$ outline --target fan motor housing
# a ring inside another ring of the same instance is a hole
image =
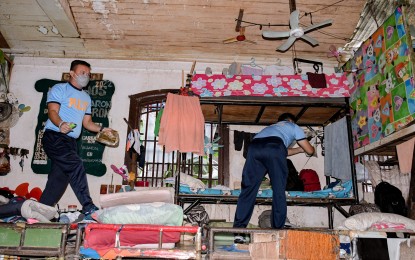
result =
[[[303,28],[299,27],[301,28],[296,28],[291,30],[290,32],[290,36],[292,36],[298,38],[303,36],[304,35],[304,31]]]

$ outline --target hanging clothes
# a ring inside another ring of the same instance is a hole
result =
[[[415,137],[411,139],[398,145],[396,145],[397,155],[399,163],[399,168],[401,173],[409,173],[411,172],[413,156],[415,141]]]
[[[204,153],[204,118],[198,97],[194,96],[184,96],[168,93],[166,103],[160,124],[158,145],[164,145],[167,153],[176,150],[180,152],[192,152],[203,157]]]
[[[160,124],[164,109],[165,108],[161,108],[158,113],[156,118],[154,130],[154,136],[158,136],[159,134]]]
[[[351,160],[349,150],[349,143],[346,117],[343,118],[329,125],[324,128],[325,155],[324,166],[324,175],[343,180],[351,180]]]
[[[137,130],[139,129],[135,129],[131,131],[130,131],[127,137],[127,141],[126,150],[128,151],[132,148],[137,153],[141,152],[140,151],[140,144],[141,146],[140,139],[140,132]]]

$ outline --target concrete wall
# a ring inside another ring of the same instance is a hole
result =
[[[124,160],[125,139],[127,127],[122,117],[128,117],[129,111],[129,95],[151,90],[180,87],[182,83],[182,69],[187,73],[193,64],[184,62],[122,61],[118,60],[87,60],[92,66],[92,72],[104,73],[104,79],[112,81],[115,86],[115,92],[112,101],[113,106],[109,114],[110,126],[120,132],[120,146],[116,148],[106,148],[102,159],[108,169],[111,164],[121,165]],[[36,91],[34,87],[36,81],[43,78],[60,80],[62,73],[69,71],[71,59],[61,59],[22,57],[16,57],[11,77],[10,90],[18,98],[19,103],[31,106],[31,110],[23,114],[16,126],[11,129],[10,146],[28,149],[30,153],[23,169],[19,165],[20,158],[11,158],[11,172],[5,176],[0,176],[0,187],[8,187],[14,190],[21,182],[30,182],[29,190],[37,186],[43,189],[47,180],[47,175],[34,174],[30,166],[35,138],[36,119],[39,112],[39,104],[43,93]],[[302,226],[316,227],[327,226],[327,212],[326,208],[304,207],[289,207],[289,219],[294,224]],[[303,154],[292,157],[298,171],[305,167],[314,169],[320,174],[321,184],[326,184],[323,175],[323,158],[319,150],[317,158],[312,158],[304,165],[307,159]],[[206,205],[211,219],[222,219],[233,221],[235,206],[218,206]],[[100,185],[104,183],[109,184],[112,176],[109,170],[104,176],[98,177],[88,175],[89,186],[92,198],[98,205]],[[231,163],[232,179],[239,180],[242,171],[243,159],[241,152],[237,152],[231,147],[230,161],[238,160],[242,163]],[[68,189],[59,203],[61,208],[66,208],[71,204],[79,204],[70,187]],[[203,73],[206,66],[210,66],[214,73],[219,73],[230,64],[196,64],[197,73]],[[264,206],[258,206],[252,220],[253,225],[258,223],[256,218]],[[336,224],[344,218],[336,211],[334,219]],[[122,180],[119,176],[114,176],[113,184],[121,184]],[[233,140],[233,131],[231,131],[230,140]],[[234,127],[232,130],[237,130],[242,128]],[[325,73],[332,73],[326,69]]]

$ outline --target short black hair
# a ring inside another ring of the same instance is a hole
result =
[[[91,68],[91,66],[88,62],[81,60],[73,60],[71,63],[70,70],[73,71],[74,71],[75,67],[78,65],[83,65],[89,67],[87,68]]]
[[[285,120],[289,119],[294,122],[296,121],[296,117],[293,114],[289,113],[285,113],[281,114],[278,118],[278,122],[283,121],[287,121]]]

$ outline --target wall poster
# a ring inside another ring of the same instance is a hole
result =
[[[374,32],[370,38],[364,41],[351,60],[344,65],[343,69],[348,75],[349,81],[353,82],[350,88],[350,101],[352,120],[352,129],[355,149],[374,142],[402,128],[414,120],[415,112],[415,98],[413,68],[411,59],[412,47],[410,35],[406,31],[406,22],[402,7],[398,7],[390,17]]]

